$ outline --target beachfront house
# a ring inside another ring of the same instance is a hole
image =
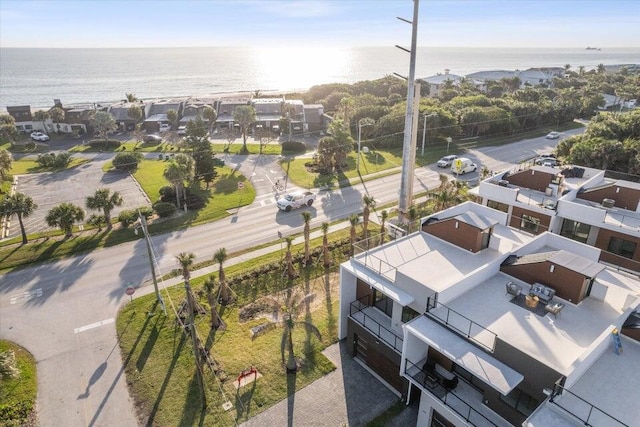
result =
[[[167,119],[167,111],[172,110],[178,114],[178,119],[182,116],[182,112],[184,103],[184,99],[166,99],[162,100],[154,101],[148,104],[145,113],[146,118],[143,123],[144,128],[147,133],[159,132],[162,125],[174,125]]]
[[[238,106],[245,106],[250,105],[253,96],[249,94],[236,94],[234,95],[229,95],[220,97],[217,102],[217,111],[218,113],[216,121],[216,127],[223,129],[232,129],[234,126],[234,121],[233,117],[235,110]]]
[[[256,120],[253,126],[253,131],[270,130],[279,134],[280,119],[282,116],[282,107],[284,103],[284,97],[276,97],[272,98],[256,98],[251,101],[251,105],[256,109]]]
[[[429,97],[437,97],[441,94],[442,90],[448,86],[459,86],[467,77],[460,76],[455,74],[451,74],[449,69],[445,69],[444,74],[439,73],[433,76],[420,79],[424,84],[428,85]],[[483,81],[471,79],[472,84],[481,91],[485,91],[485,85]]]
[[[509,226],[509,214],[488,207],[468,202],[422,219],[420,229],[381,246],[358,243],[355,256],[340,266],[340,298],[339,337],[345,340],[350,354],[407,402],[418,402],[418,426],[530,426],[568,425],[569,419],[592,425],[631,425],[640,416],[632,389],[640,379],[637,311],[640,304],[640,279],[600,263],[600,249],[552,233],[532,234]],[[614,356],[618,357],[615,367],[626,374],[616,374],[622,383],[620,390],[608,388],[605,399],[587,388],[602,377],[603,367]],[[611,339],[613,331],[623,331],[619,339],[626,352],[615,355]],[[620,420],[621,424],[596,424],[603,421]],[[549,419],[559,419],[564,423],[548,423]]]
[[[7,113],[14,119],[15,123],[16,130],[21,134],[30,133],[35,130],[42,130],[42,124],[35,123],[35,129],[34,126],[34,122],[30,106],[26,105],[27,106],[7,106]]]
[[[186,126],[189,122],[194,120],[198,115],[202,119],[205,124],[209,125],[209,121],[204,117],[203,113],[206,107],[210,107],[215,110],[216,98],[189,98],[185,101],[183,109],[182,116],[179,121],[179,126]]]
[[[137,122],[129,116],[129,110],[132,106],[136,105],[140,107],[143,114],[142,118],[144,119],[145,104],[142,100],[133,102],[123,101],[112,105],[108,108],[108,112],[112,115],[120,131],[131,131],[135,129]]]

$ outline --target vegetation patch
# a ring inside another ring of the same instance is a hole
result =
[[[37,391],[36,361],[28,351],[16,344],[5,340],[0,340],[0,425],[8,427],[28,426],[37,426],[37,420],[35,412],[35,403]]]

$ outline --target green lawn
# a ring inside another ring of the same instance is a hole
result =
[[[4,378],[0,377],[0,425],[5,426],[31,426],[36,425],[35,420],[35,414],[31,414],[35,404],[37,392],[37,378],[36,363],[33,357],[28,351],[16,344],[5,340],[0,340],[0,353],[7,351],[13,351],[15,355],[16,363],[19,373],[15,378]]]
[[[318,301],[303,318],[320,328],[322,340],[307,335],[303,328],[295,328],[294,345],[297,357],[303,359],[303,365],[296,375],[286,375],[281,358],[280,346],[282,329],[276,328],[251,341],[249,329],[265,322],[261,319],[240,323],[238,305],[221,308],[221,315],[226,325],[226,330],[211,331],[207,315],[197,317],[196,324],[199,337],[218,365],[219,372],[215,376],[210,369],[205,369],[208,409],[203,412],[200,408],[200,401],[190,338],[176,324],[174,315],[164,316],[155,303],[153,295],[142,297],[125,306],[118,316],[117,326],[127,377],[136,402],[143,414],[151,419],[154,426],[180,426],[202,425],[233,426],[260,412],[335,369],[334,365],[321,354],[321,350],[337,340],[337,324],[338,306],[336,293],[325,298],[326,290],[324,277],[308,281],[309,291],[317,295]],[[241,370],[255,366],[262,376],[255,382],[236,391],[233,384]],[[184,299],[184,291],[180,285],[170,289],[166,297],[175,307]],[[221,407],[226,400],[234,405],[227,413]],[[202,288],[194,280],[193,288],[196,293]],[[206,306],[205,298],[199,298],[202,305]],[[149,317],[150,312],[157,313]]]
[[[222,143],[211,143],[212,149],[215,153],[219,153],[240,154],[244,144],[236,142],[232,144]],[[277,141],[269,143],[262,146],[262,154],[269,155],[280,155],[282,152],[282,147]],[[247,143],[248,154],[260,154],[260,144],[251,143]]]
[[[11,175],[17,175],[33,173],[48,172],[55,172],[61,169],[56,169],[41,167],[35,160],[27,159],[21,159],[19,160],[14,160],[12,163],[12,167],[10,171]],[[78,166],[90,162],[86,159],[72,158],[69,164],[65,169],[71,169]]]

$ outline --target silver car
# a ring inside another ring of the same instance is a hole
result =
[[[445,168],[451,167],[453,161],[457,159],[459,157],[456,155],[447,155],[438,160],[437,165],[438,167]]]

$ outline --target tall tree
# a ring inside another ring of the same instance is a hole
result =
[[[116,123],[114,117],[109,113],[105,111],[96,111],[91,120],[93,126],[97,133],[105,140],[105,145],[108,141],[108,134],[116,130]]]
[[[328,233],[329,225],[326,221],[321,224],[321,228],[323,237],[322,243],[323,259],[323,263],[325,268],[331,266],[331,261],[329,256],[328,237]]]
[[[221,325],[221,321],[217,309],[217,296],[215,291],[217,287],[213,275],[211,275],[204,281],[204,287],[206,292],[207,298],[210,308],[210,322],[212,329],[218,329]]]
[[[380,216],[381,220],[380,231],[380,245],[383,245],[384,243],[386,231],[385,225],[386,221],[388,218],[388,213],[386,210],[382,210]]]
[[[304,264],[307,265],[309,264],[309,258],[310,260],[309,251],[310,229],[310,223],[312,216],[309,211],[303,211],[301,214],[304,224],[304,232],[303,230],[304,238]]]
[[[233,115],[234,121],[239,124],[243,140],[243,151],[246,153],[247,149],[246,145],[249,129],[252,123],[256,122],[256,111],[254,107],[248,105],[244,105],[235,108]]]
[[[66,114],[64,110],[62,108],[58,107],[54,107],[49,111],[50,117],[56,125],[58,133],[60,130],[60,123],[64,123],[65,121]]]
[[[11,116],[7,114],[0,114],[0,143],[12,142],[11,143],[17,139],[18,134],[17,130],[15,126],[15,119]]]
[[[191,179],[193,172],[193,158],[183,154],[177,154],[168,165],[163,174],[164,178],[171,182],[174,186],[176,191],[176,199],[177,207],[181,209],[181,202],[184,198],[183,192],[184,188],[184,182]]]
[[[184,252],[179,254],[176,258],[181,268],[184,280],[188,314],[189,316],[189,321],[187,326],[190,333],[195,361],[200,392],[202,407],[206,408],[206,397],[202,369],[201,359],[199,355],[199,341],[197,336],[194,318],[195,306],[195,299],[190,286],[190,269],[194,262],[196,256],[192,253],[186,253]]]
[[[368,246],[368,230],[369,216],[371,211],[375,206],[375,200],[372,196],[366,195],[363,198],[363,238]]]
[[[11,170],[13,161],[12,154],[6,149],[0,147],[0,180],[4,180],[8,179],[10,170]]]
[[[80,221],[84,220],[85,214],[83,209],[73,204],[65,202],[52,208],[48,213],[45,219],[46,223],[51,227],[58,227],[64,232],[66,237],[71,237],[74,223]]]
[[[215,124],[217,118],[217,114],[216,110],[212,107],[211,106],[207,106],[203,109],[202,116],[208,122],[208,126],[209,130],[211,130]]]
[[[173,129],[174,128],[175,128],[178,122],[178,115],[177,111],[173,109],[169,109],[166,113],[167,119],[170,123]]]
[[[9,216],[13,214],[17,216],[21,231],[22,239],[22,244],[26,244],[28,242],[25,228],[23,222],[23,218],[27,218],[29,216],[37,209],[37,205],[33,200],[33,199],[20,192],[17,192],[12,195],[5,198],[4,200],[0,201],[0,218],[4,216]]]
[[[292,247],[293,238],[288,235],[285,239],[286,244],[285,263],[286,267],[285,268],[286,273],[289,280],[293,280],[298,276],[293,264],[293,259],[291,251]]]
[[[356,230],[356,227],[359,222],[359,218],[357,214],[353,214],[349,217],[350,227],[350,254],[352,257],[355,253]]]
[[[338,119],[333,121],[329,126],[328,131],[329,135],[320,139],[317,150],[320,167],[327,173],[332,173],[334,169],[342,169],[346,164],[347,155],[352,151],[354,142],[350,135],[348,127],[343,121]]]
[[[231,294],[230,289],[227,283],[223,265],[227,258],[227,253],[225,247],[219,249],[215,252],[213,257],[214,261],[218,264],[218,276],[221,288],[220,292],[222,304],[226,305],[231,302]]]
[[[129,118],[134,121],[137,125],[143,117],[144,114],[142,108],[138,105],[133,105],[128,108],[127,113]]]
[[[294,328],[300,327],[305,329],[308,334],[316,336],[318,339],[322,339],[319,329],[309,321],[304,321],[298,320],[299,316],[311,302],[314,298],[314,294],[303,295],[300,291],[292,292],[288,292],[286,299],[282,308],[282,320],[279,320],[275,323],[283,328],[281,343],[281,352],[282,362],[285,366],[287,373],[295,374],[297,370],[297,363],[294,350],[293,335]],[[263,329],[252,336],[253,339],[269,331],[268,327]],[[274,308],[277,310],[280,305],[278,301],[273,301]],[[285,351],[288,355],[285,365]]]
[[[45,121],[49,119],[50,116],[48,112],[43,110],[39,110],[35,112],[33,116],[35,120],[41,122],[42,124],[43,131],[48,135],[48,131],[45,124]]]
[[[87,196],[86,203],[87,208],[93,210],[102,210],[107,230],[112,230],[111,213],[114,208],[123,204],[123,199],[120,193],[118,191],[111,193],[108,188],[96,189],[94,196]]]

